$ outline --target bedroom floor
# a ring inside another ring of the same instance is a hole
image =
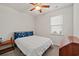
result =
[[[49,48],[43,55],[44,56],[59,56],[59,47],[55,45],[54,44],[53,48]],[[17,48],[14,48],[16,49],[9,52],[5,53],[1,55],[0,56],[24,56],[22,52]]]

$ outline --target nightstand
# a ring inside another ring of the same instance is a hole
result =
[[[12,40],[3,41],[5,42],[0,43],[0,54],[2,54],[8,52],[12,50],[14,50],[14,40],[10,39]]]

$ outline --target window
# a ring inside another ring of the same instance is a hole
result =
[[[60,16],[51,17],[50,22],[51,30],[51,34],[56,35],[63,35],[63,16],[62,15],[58,15]]]

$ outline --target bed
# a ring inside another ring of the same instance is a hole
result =
[[[25,32],[17,33],[13,35],[15,36],[14,38],[15,38],[15,42],[17,46],[24,53],[24,55],[27,55],[27,56],[40,56],[43,55],[43,54],[50,46],[53,45],[52,41],[49,38],[41,37],[41,36],[36,36],[36,35],[33,35],[33,32],[27,32],[25,33]],[[27,33],[28,33],[28,34]],[[27,35],[26,35],[27,34]]]

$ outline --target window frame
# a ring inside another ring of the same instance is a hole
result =
[[[63,15],[58,15],[54,16],[51,16],[50,19],[49,23],[50,25],[50,34],[52,35],[59,36],[63,36],[64,35],[64,20]],[[51,25],[51,19],[52,17],[56,17],[57,16],[62,16],[62,21],[63,23],[58,25]],[[62,34],[57,34],[51,33],[51,27],[54,26],[60,26],[61,24],[62,28]]]

